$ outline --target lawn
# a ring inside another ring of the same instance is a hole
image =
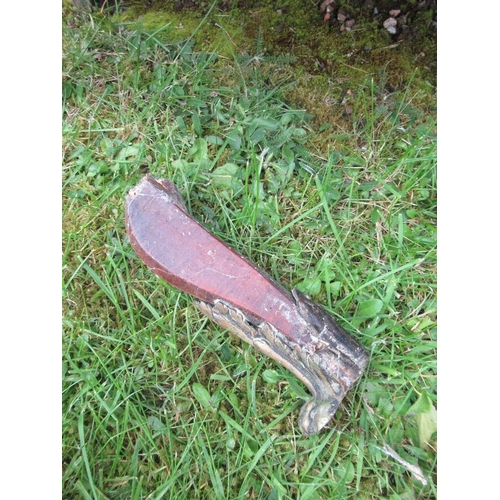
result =
[[[233,44],[203,51],[190,36],[180,39],[170,25],[150,31],[139,24],[94,15],[64,19],[63,37],[62,127],[63,139],[63,418],[63,498],[129,499],[189,498],[341,499],[348,498],[435,498],[437,478],[436,409],[436,115],[417,104],[434,99],[431,89],[424,99],[416,75],[409,75],[405,85],[389,91],[379,73],[352,82],[348,114],[339,103],[329,103],[338,121],[320,123],[314,109],[301,109],[289,96],[298,95],[302,74],[295,86],[279,75],[292,74],[291,60],[264,58],[258,52],[238,52]],[[302,437],[297,425],[299,409],[308,396],[305,386],[283,367],[238,340],[200,314],[189,297],[156,278],[135,255],[124,231],[124,196],[146,173],[175,181],[192,215],[205,227],[289,289],[296,286],[331,311],[345,329],[370,351],[370,363],[364,375],[349,393],[328,428],[315,436]]]

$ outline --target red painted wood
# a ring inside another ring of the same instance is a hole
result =
[[[157,181],[147,175],[136,188],[132,189],[126,199],[126,222],[128,235],[136,253],[154,273],[177,288],[207,302],[212,302],[217,298],[222,299],[243,310],[258,323],[264,321],[269,323],[296,342],[310,342],[307,324],[299,314],[290,294],[241,256],[204,228],[185,211],[182,200],[174,184],[168,180]]]

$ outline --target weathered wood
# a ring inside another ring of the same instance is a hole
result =
[[[179,289],[199,299],[194,304],[212,319],[284,366],[301,379],[315,396],[303,406],[299,419],[299,425],[304,435],[314,434],[328,423],[348,390],[360,376],[368,361],[368,354],[365,348],[346,333],[330,314],[295,288],[291,294],[264,273],[209,232],[188,214],[182,198],[174,184],[168,179],[155,180],[148,174],[126,197],[126,223],[128,236],[134,249],[143,262],[157,275]]]

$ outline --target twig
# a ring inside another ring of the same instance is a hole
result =
[[[399,454],[386,444],[385,443],[383,448],[378,448],[383,451],[389,456],[393,458],[410,472],[415,479],[425,486],[428,484],[427,480],[423,474],[421,469],[417,466],[411,464],[402,458]]]

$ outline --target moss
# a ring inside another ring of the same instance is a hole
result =
[[[162,0],[153,2],[148,9],[143,6],[130,9],[121,14],[120,21],[135,21],[143,30],[156,32],[156,36],[169,41],[181,41],[190,38],[195,42],[195,50],[216,53],[220,56],[215,68],[219,85],[233,87],[241,83],[240,74],[250,82],[257,78],[271,87],[284,88],[280,95],[292,107],[304,109],[314,116],[312,125],[315,130],[325,129],[315,137],[322,149],[339,147],[338,137],[353,132],[353,117],[350,110],[356,98],[356,91],[368,81],[374,81],[381,96],[406,91],[410,83],[413,88],[413,105],[425,113],[435,113],[436,57],[436,36],[429,36],[428,23],[432,16],[430,11],[423,12],[412,28],[412,37],[399,42],[380,26],[380,20],[360,17],[352,30],[340,32],[338,22],[325,23],[319,11],[300,0],[284,0],[278,4],[270,0],[241,3],[221,0],[217,6],[184,0]],[[361,16],[363,7],[354,2],[344,2],[344,11],[354,16]],[[241,58],[245,55],[255,58],[255,64],[241,63]],[[344,103],[346,91],[352,94],[351,103]]]
[[[214,15],[204,20],[204,13],[196,10],[190,11],[186,16],[186,11],[179,12],[172,8],[165,10],[155,10],[146,11],[134,9],[129,10],[119,17],[119,21],[134,22],[141,30],[156,32],[155,36],[162,40],[171,42],[193,39],[197,51],[214,52],[223,57],[233,57],[233,52],[231,46],[231,40],[238,39],[244,36],[239,25],[229,25],[225,19],[219,19]]]

